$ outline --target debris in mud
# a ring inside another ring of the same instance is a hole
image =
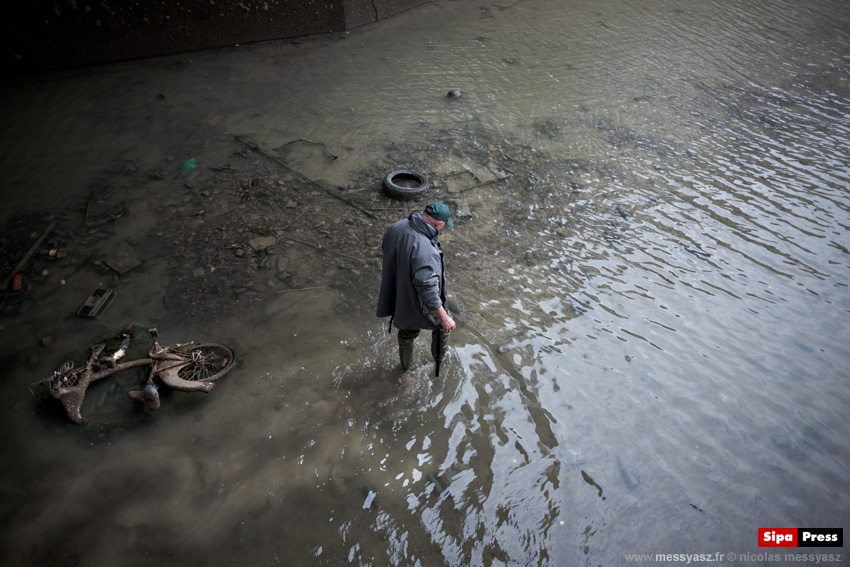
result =
[[[92,292],[83,305],[77,312],[77,315],[84,318],[100,318],[108,307],[109,307],[115,298],[115,291],[106,289],[97,289]]]
[[[85,211],[84,226],[88,229],[96,229],[116,220],[127,213],[126,203],[115,200],[116,191],[114,187],[100,186],[91,192]],[[90,233],[96,232],[96,230],[91,230]]]
[[[278,240],[275,236],[261,236],[251,240],[248,244],[252,248],[258,253],[267,252],[278,244]]]
[[[52,221],[42,233],[38,237],[35,232],[30,233],[30,239],[36,238],[35,242],[31,245],[22,258],[11,271],[0,287],[3,290],[8,289],[10,283],[15,282],[15,287],[12,291],[21,291],[23,275],[20,272],[27,264],[45,240],[55,228],[56,222]]]
[[[431,130],[411,143],[392,142],[384,147],[385,157],[347,174],[348,182],[342,187],[321,180],[322,172],[343,160],[320,142],[295,140],[273,149],[248,139],[204,131],[187,146],[170,150],[161,162],[144,167],[121,161],[111,164],[90,183],[94,188],[76,211],[64,212],[42,254],[37,254],[23,273],[24,299],[1,298],[3,314],[23,313],[43,297],[27,297],[27,287],[55,277],[63,283],[69,278],[91,277],[96,286],[106,273],[112,275],[112,288],[129,282],[127,273],[142,266],[164,265],[162,302],[173,315],[198,326],[236,317],[268,313],[270,306],[288,292],[323,289],[333,294],[333,307],[350,317],[353,310],[371,318],[381,273],[381,240],[386,227],[436,198],[448,202],[456,217],[470,223],[495,221],[535,235],[550,229],[550,217],[535,211],[558,210],[559,231],[574,209],[566,206],[578,191],[565,191],[587,165],[569,160],[556,160],[525,144],[509,141],[470,124],[454,130]],[[402,204],[385,197],[381,183],[386,172],[401,168],[419,171],[433,180],[433,192]],[[8,251],[30,247],[52,217],[22,220],[17,231],[5,226],[0,266],[9,274],[17,261]],[[466,254],[449,252],[454,273],[485,278],[475,254],[492,252],[495,243],[472,233],[464,235]],[[195,154],[196,162],[210,165],[193,169],[190,178],[180,173],[182,162],[171,156]],[[514,237],[497,245],[507,250],[523,246],[523,254],[536,253],[537,245]],[[139,257],[126,251],[127,245],[145,253]],[[139,218],[145,218],[144,230],[134,231]],[[217,148],[210,141],[214,135],[222,142]],[[50,265],[50,276],[39,275]],[[455,235],[447,233],[445,243]]]
[[[198,164],[196,158],[190,158],[184,162],[181,168],[181,173],[186,174],[198,168]]]
[[[165,303],[182,317],[198,321],[214,321],[265,309],[287,291],[324,289],[336,292],[335,307],[350,316],[353,309],[371,317],[380,278],[381,238],[386,227],[435,199],[447,200],[459,218],[472,222],[499,214],[499,220],[534,234],[550,229],[548,215],[530,216],[526,211],[531,209],[566,211],[577,193],[573,175],[580,175],[587,165],[569,160],[555,160],[526,145],[509,143],[484,131],[470,132],[435,130],[413,143],[394,142],[385,147],[386,159],[368,164],[348,175],[349,183],[341,188],[313,178],[308,173],[335,166],[338,158],[322,144],[299,139],[274,149],[239,135],[234,146],[227,155],[239,154],[239,171],[210,168],[194,172],[195,189],[186,189],[182,201],[160,209],[164,219],[174,219],[174,209],[197,200],[202,189],[205,213],[202,217],[180,217],[179,222],[161,222],[157,229],[161,237],[149,240],[151,246],[162,248],[155,253],[171,259]],[[383,195],[381,182],[386,172],[401,168],[420,171],[434,180],[434,192],[401,205]],[[458,254],[450,260],[455,273],[479,273],[474,254]],[[491,243],[469,240],[467,249],[487,251]],[[194,268],[214,265],[215,270],[193,277]],[[529,246],[512,238],[504,247]],[[526,206],[513,206],[520,197]]]
[[[167,308],[183,318],[200,323],[212,322],[234,316],[262,313],[275,298],[288,291],[325,288],[343,289],[346,296],[361,298],[358,304],[370,306],[372,301],[369,296],[378,283],[352,282],[341,276],[330,258],[345,255],[351,264],[361,267],[374,260],[381,236],[362,230],[371,223],[361,210],[318,190],[317,185],[269,157],[279,153],[273,150],[256,151],[258,146],[243,141],[239,147],[255,150],[243,153],[238,174],[213,167],[195,172],[194,185],[203,191],[205,215],[174,217],[184,202],[194,202],[201,193],[195,189],[185,189],[184,196],[160,208],[161,220],[142,245],[155,256],[169,258],[167,286],[164,298]],[[365,269],[361,273],[370,273],[377,270]],[[336,190],[346,194],[349,189]],[[326,152],[326,159],[334,158]]]
[[[115,271],[118,275],[122,275],[127,272],[141,265],[141,261],[134,257],[127,254],[122,254],[104,262],[108,267]]]

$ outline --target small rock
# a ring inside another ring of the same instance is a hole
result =
[[[451,89],[447,94],[447,98],[449,98],[456,99],[461,97],[461,92],[457,89]]]
[[[246,250],[239,248],[235,250],[235,254],[237,257],[241,257],[244,256]]]
[[[46,347],[52,346],[51,345],[53,341],[53,337],[51,336],[46,336],[41,340],[41,344]]]
[[[249,245],[257,252],[261,252],[277,244],[277,239],[272,236],[260,236],[249,241]]]
[[[193,269],[193,275],[194,277],[198,277],[202,276],[207,272],[201,267]]]
[[[280,275],[280,273],[287,273],[289,266],[289,259],[285,256],[281,255],[277,257],[277,271]]]

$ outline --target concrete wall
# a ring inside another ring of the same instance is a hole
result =
[[[4,9],[3,37],[4,47],[2,71],[6,74],[73,67],[237,44],[348,30],[422,3],[429,0],[11,0]]]

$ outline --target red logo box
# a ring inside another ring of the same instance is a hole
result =
[[[797,547],[797,540],[798,532],[797,528],[776,529],[774,528],[760,528],[758,531],[758,547]]]

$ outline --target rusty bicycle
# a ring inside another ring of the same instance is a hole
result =
[[[146,408],[154,410],[161,406],[157,382],[179,391],[209,393],[216,385],[212,383],[230,371],[236,360],[234,352],[230,347],[216,343],[186,343],[171,347],[159,344],[157,329],[149,329],[148,333],[152,343],[147,358],[118,362],[125,355],[131,339],[130,333],[123,333],[120,347],[110,354],[105,354],[105,342],[92,347],[87,361],[82,365],[76,366],[71,362],[66,362],[51,374],[32,384],[30,391],[39,398],[51,397],[60,401],[69,418],[75,423],[82,424],[87,421],[80,413],[87,390],[92,383],[128,369],[147,365],[151,367],[147,380],[141,389],[129,392],[129,397],[144,404]]]

